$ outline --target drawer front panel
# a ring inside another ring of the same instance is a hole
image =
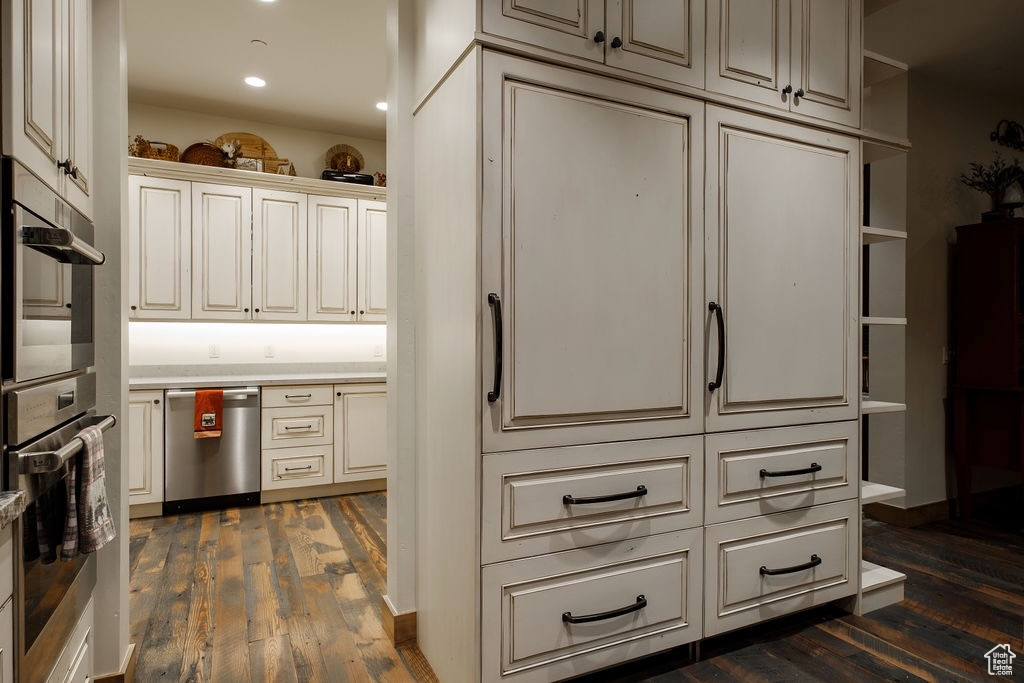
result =
[[[483,634],[484,679],[555,680],[700,638],[701,529],[695,529],[487,566],[483,570],[483,623],[501,631]],[[596,616],[595,620],[572,624],[570,620]]]
[[[706,548],[705,635],[712,635],[856,593],[858,580],[859,511],[855,500],[802,510],[710,526],[706,530]]]
[[[333,483],[332,465],[333,457],[332,447],[328,445],[307,447],[272,449],[263,451],[262,489],[279,489]]]
[[[786,511],[858,497],[859,484],[858,467],[859,429],[856,420],[807,426],[707,435],[705,445],[707,464],[707,495],[705,501],[705,519],[708,524]]]
[[[322,445],[333,443],[333,406],[309,406],[305,407],[265,409],[262,413],[261,429],[262,435],[262,445],[263,449],[289,446]]]
[[[483,564],[698,526],[702,523],[701,489],[703,478],[702,436],[544,449],[484,455],[483,486],[482,558]]]
[[[334,403],[332,385],[308,386],[295,386],[263,387],[262,392],[262,408],[310,405],[325,405]]]

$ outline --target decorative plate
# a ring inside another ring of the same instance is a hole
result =
[[[325,165],[327,169],[348,172],[358,172],[366,165],[362,154],[355,148],[345,144],[339,144],[330,148],[325,155]]]
[[[209,143],[205,142],[191,144],[180,156],[180,161],[186,163],[219,167],[224,167],[224,156],[220,149]]]
[[[238,141],[240,145],[240,151],[235,156],[265,160],[278,158],[278,154],[268,142],[258,135],[242,132],[229,132],[220,136],[213,141],[213,145],[219,149],[227,142]]]

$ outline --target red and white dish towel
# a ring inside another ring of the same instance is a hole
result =
[[[70,560],[80,553],[93,553],[115,538],[116,534],[111,511],[107,501],[105,486],[105,468],[102,430],[97,426],[85,427],[77,436],[85,443],[79,464],[70,468],[67,484],[67,518],[61,554],[61,560]]]

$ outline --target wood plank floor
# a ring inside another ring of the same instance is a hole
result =
[[[136,680],[227,681],[434,681],[429,665],[415,646],[392,647],[380,624],[380,598],[385,589],[386,528],[383,492],[131,521],[131,639],[141,646]],[[692,661],[686,647],[579,679],[581,683],[624,681],[978,681],[988,679],[983,654],[996,644],[1007,643],[1021,656],[1014,670],[1024,679],[1024,540],[1019,524],[1002,530],[978,523],[944,522],[908,530],[868,520],[864,530],[864,558],[908,574],[904,602],[857,618],[832,605],[703,641],[701,661]]]

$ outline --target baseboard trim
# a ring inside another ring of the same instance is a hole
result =
[[[416,641],[417,628],[415,611],[400,613],[396,613],[386,594],[382,599],[382,605],[381,609],[383,628],[394,645],[408,644]]]
[[[138,654],[138,649],[134,643],[129,643],[120,671],[108,674],[92,677],[92,681],[96,683],[134,683]]]
[[[132,519],[147,517],[162,516],[162,502],[151,503],[131,504],[129,510],[129,518]]]
[[[261,491],[261,503],[272,503],[333,496],[386,490],[386,479],[369,479],[368,480],[302,487],[268,490]]]
[[[864,505],[864,512],[866,516],[893,525],[903,527],[916,527],[932,522],[945,520],[950,518],[950,501],[943,500],[923,505],[907,508],[901,508],[881,502]]]

